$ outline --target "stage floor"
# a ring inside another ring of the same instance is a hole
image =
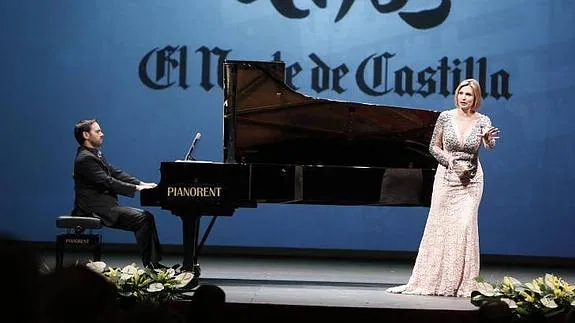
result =
[[[315,259],[311,258],[279,257],[222,256],[205,255],[200,258],[201,271],[200,284],[214,284],[225,290],[227,303],[340,307],[433,310],[458,311],[477,311],[476,307],[470,303],[470,299],[453,297],[400,295],[386,293],[384,288],[405,283],[408,279],[411,272],[412,261],[404,261]],[[556,274],[570,282],[575,282],[575,268],[498,265],[482,265],[481,276],[490,281],[500,281],[505,276],[512,276],[523,282],[548,273]],[[137,254],[105,254],[102,260],[111,266],[123,266],[133,263],[140,264]],[[85,262],[80,255],[74,253],[65,255],[65,263]],[[177,255],[167,255],[162,263],[169,265],[181,263],[181,257]],[[50,253],[44,253],[43,262],[49,267],[54,267],[54,259]]]

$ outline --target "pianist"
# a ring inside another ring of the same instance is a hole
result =
[[[143,265],[149,268],[167,268],[160,263],[161,257],[161,250],[154,217],[150,212],[135,208],[118,205],[118,194],[130,197],[134,196],[136,191],[156,187],[155,183],[147,183],[137,179],[123,171],[114,167],[106,161],[100,150],[104,135],[96,119],[90,119],[81,121],[75,125],[74,131],[75,139],[79,143],[74,164],[74,173],[75,195],[73,215],[82,216],[95,216],[101,219],[104,225],[108,227],[134,232],[140,252]]]

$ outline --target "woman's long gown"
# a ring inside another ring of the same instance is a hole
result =
[[[411,277],[406,285],[390,288],[387,292],[408,294],[458,296],[469,297],[474,285],[474,278],[479,275],[480,262],[478,227],[478,211],[483,189],[483,173],[478,157],[482,139],[479,135],[487,128],[491,126],[491,121],[487,116],[479,114],[479,118],[460,139],[461,133],[455,120],[455,110],[441,112],[436,123],[431,142],[430,151],[437,160],[439,164],[435,175],[430,210]]]

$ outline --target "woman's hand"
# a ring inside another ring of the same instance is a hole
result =
[[[488,148],[493,148],[495,145],[496,139],[500,139],[499,134],[500,132],[498,128],[492,126],[487,128],[485,131],[483,127],[482,129],[482,133],[477,135],[482,138],[484,145]]]

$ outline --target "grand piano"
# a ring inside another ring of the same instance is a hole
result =
[[[157,187],[140,191],[140,201],[142,206],[159,206],[182,219],[184,256],[182,270],[193,271],[195,278],[200,276],[199,254],[217,216],[232,216],[237,208],[253,208],[262,203],[387,206],[429,206],[434,174],[437,163],[429,153],[428,146],[439,111],[331,100],[307,96],[292,89],[284,81],[285,64],[280,61],[245,61],[228,60],[223,63],[223,162],[199,161],[188,158],[184,160],[161,162],[160,169],[161,178]],[[199,234],[201,216],[213,216],[201,240]]]

